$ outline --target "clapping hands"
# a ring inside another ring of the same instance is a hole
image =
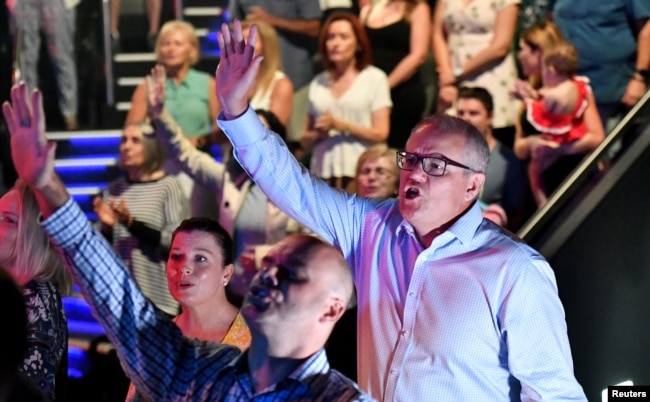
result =
[[[107,226],[112,226],[118,222],[128,227],[133,222],[133,218],[130,213],[123,199],[116,203],[115,199],[111,198],[108,203],[104,203],[102,197],[98,196],[93,201],[93,208],[100,222]]]

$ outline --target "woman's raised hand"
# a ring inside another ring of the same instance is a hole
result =
[[[147,77],[147,94],[149,117],[153,120],[158,118],[163,110],[165,99],[165,91],[166,73],[164,67],[161,65],[156,65],[151,71],[151,75]]]

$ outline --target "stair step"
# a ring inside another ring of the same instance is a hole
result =
[[[219,30],[222,23],[226,20],[223,15],[185,15],[184,20],[192,24],[195,28],[200,29],[207,29],[215,32]]]
[[[221,7],[185,7],[183,10],[183,17],[206,16],[222,16],[224,11]]]
[[[183,3],[183,9],[190,7],[218,7],[223,9],[224,11],[227,10],[229,1],[227,0],[185,0]]]

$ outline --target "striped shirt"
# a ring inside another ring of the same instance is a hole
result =
[[[537,252],[483,218],[478,202],[469,208],[448,230],[438,235],[429,247],[422,247],[412,225],[399,214],[398,200],[371,200],[333,189],[309,175],[288,150],[281,139],[261,124],[254,111],[250,109],[238,119],[217,121],[233,144],[236,157],[273,203],[289,215],[341,250],[352,269],[358,297],[358,380],[361,388],[382,401],[459,401],[586,400],[584,393],[574,375],[566,324],[552,268]]]
[[[160,179],[146,182],[135,182],[120,178],[110,183],[108,187],[103,194],[104,202],[108,203],[112,197],[116,202],[124,201],[134,219],[153,229],[160,231],[160,242],[155,244],[134,234],[122,224],[116,223],[112,229],[112,242],[117,252],[126,263],[136,281],[145,295],[151,299],[157,307],[171,315],[178,315],[178,304],[169,293],[165,269],[166,260],[171,241],[172,232],[180,223],[184,219],[188,217],[188,202],[175,178],[171,176],[165,176]]]
[[[305,361],[284,380],[258,392],[253,390],[247,366],[247,358],[235,347],[185,338],[178,327],[145,297],[129,274],[127,268],[101,234],[93,229],[76,203],[70,199],[52,215],[41,222],[45,230],[60,249],[95,316],[105,329],[107,336],[115,347],[127,375],[146,398],[158,401],[350,401],[373,401],[370,397],[362,393],[353,382],[329,367],[325,351],[321,349]]]

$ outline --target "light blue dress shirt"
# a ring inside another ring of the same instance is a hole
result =
[[[587,400],[574,376],[566,324],[552,269],[537,252],[483,218],[478,204],[474,204],[450,229],[438,236],[427,249],[420,244],[411,225],[399,215],[397,200],[369,200],[334,189],[312,176],[293,157],[280,138],[265,128],[250,108],[245,114],[232,121],[217,121],[235,147],[235,156],[272,201],[286,213],[341,249],[352,269],[358,297],[358,381],[362,388],[381,401],[462,401]]]

